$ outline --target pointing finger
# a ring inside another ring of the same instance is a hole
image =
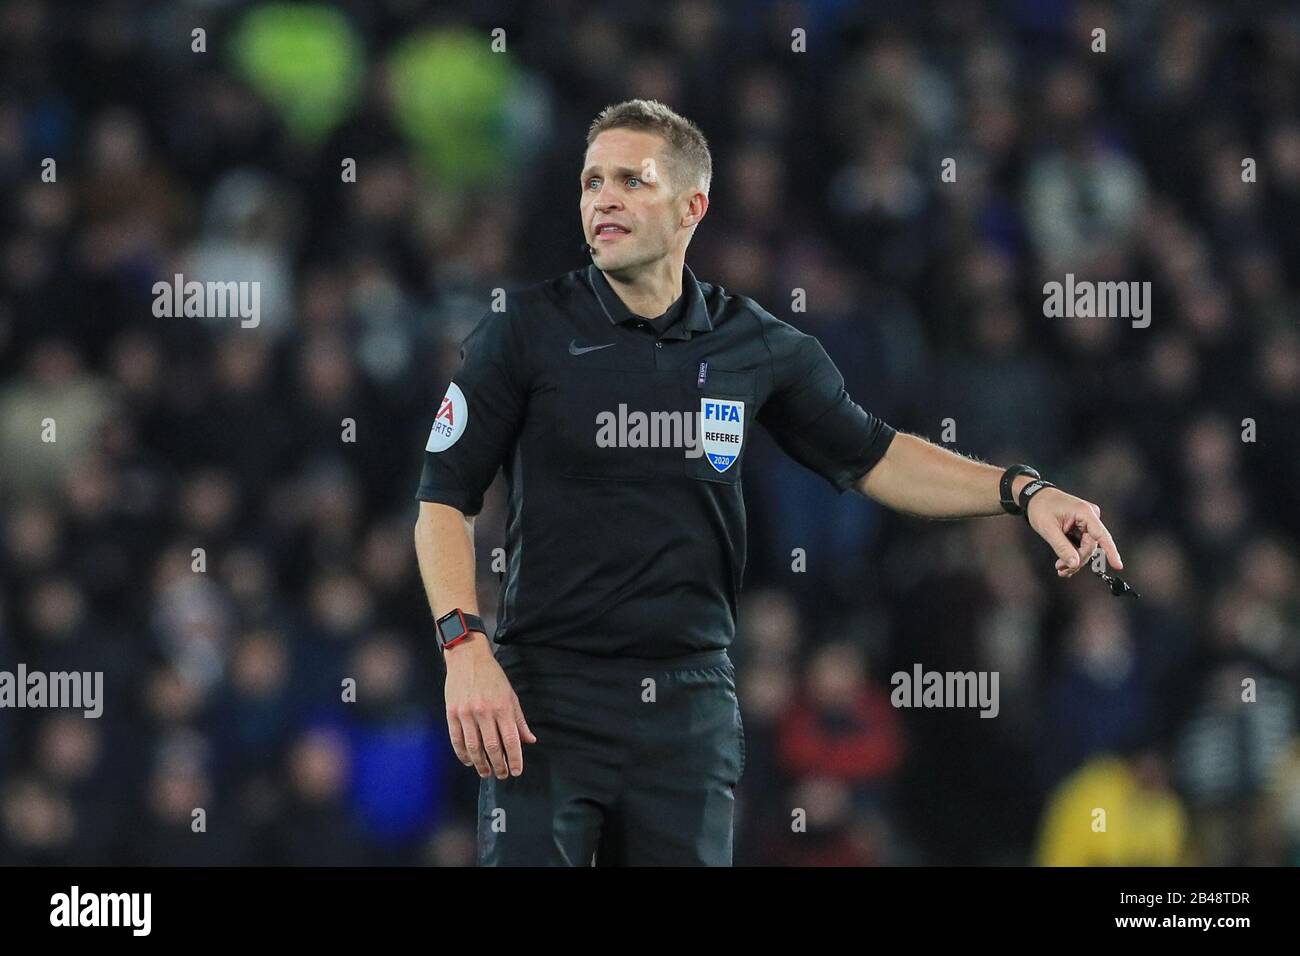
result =
[[[1096,516],[1087,521],[1086,527],[1102,548],[1108,561],[1117,569],[1122,570],[1124,566],[1117,548],[1110,533]]]

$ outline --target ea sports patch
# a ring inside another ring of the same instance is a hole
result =
[[[701,398],[701,411],[702,446],[707,459],[717,472],[722,473],[728,470],[739,457],[744,436],[744,402],[720,399]]]
[[[451,382],[437,412],[426,446],[426,452],[441,452],[452,446],[464,432],[468,417],[468,409],[466,400],[459,386]]]

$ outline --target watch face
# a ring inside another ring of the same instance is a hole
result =
[[[462,619],[458,614],[452,617],[443,621],[440,626],[440,632],[444,643],[448,643],[465,634],[467,630]]]

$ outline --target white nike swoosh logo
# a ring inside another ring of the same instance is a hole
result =
[[[578,347],[575,339],[569,344],[569,354],[577,356],[589,352],[611,347],[617,343],[611,343],[599,345],[583,347]]]

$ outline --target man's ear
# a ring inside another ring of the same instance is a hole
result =
[[[709,205],[709,200],[706,194],[696,188],[692,194],[681,226],[688,228],[698,224],[704,217]],[[695,218],[693,222],[684,221],[691,217]]]

